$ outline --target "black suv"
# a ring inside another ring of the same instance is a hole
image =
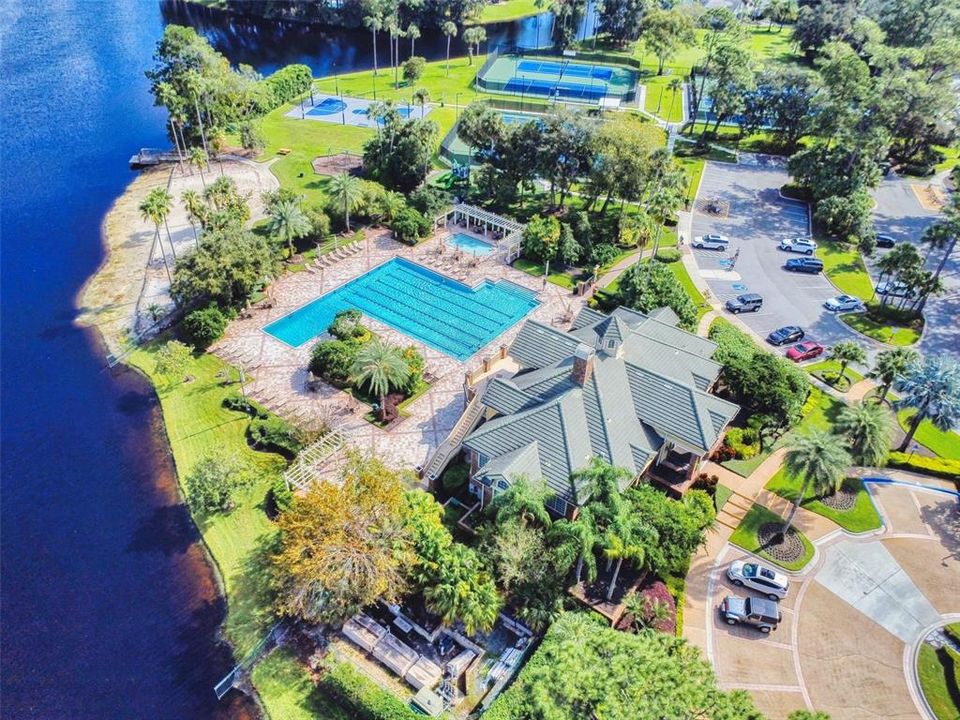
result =
[[[822,260],[818,258],[811,258],[806,257],[802,258],[793,258],[786,261],[783,267],[789,271],[816,274],[820,273],[823,269],[824,265]]]
[[[797,326],[785,326],[771,332],[767,337],[767,341],[773,345],[780,346],[785,344],[798,342],[804,338],[805,334],[803,330]]]

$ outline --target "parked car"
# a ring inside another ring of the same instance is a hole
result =
[[[834,312],[857,311],[862,310],[864,306],[863,301],[854,296],[844,294],[831,298],[824,302],[824,307],[828,310]]]
[[[786,357],[795,362],[799,362],[820,356],[825,350],[824,346],[814,341],[806,341],[797,344],[787,350]]]
[[[785,262],[784,267],[786,270],[794,272],[802,272],[815,274],[820,273],[823,269],[823,261],[817,258],[791,258]]]
[[[727,595],[721,603],[720,612],[725,622],[730,625],[743,624],[752,626],[764,633],[768,633],[777,628],[779,623],[782,619],[778,603],[767,599],[752,597],[743,598],[733,595]]]
[[[794,252],[811,255],[817,250],[817,243],[809,238],[800,237],[796,238],[780,240],[779,249],[788,252]]]
[[[904,283],[893,281],[886,281],[879,283],[876,287],[877,294],[893,297],[901,297],[912,298],[916,293],[915,289]]]
[[[798,342],[804,338],[805,334],[803,330],[798,326],[785,326],[771,332],[767,337],[767,341],[773,345],[780,346],[785,344]]]
[[[729,245],[729,239],[725,236],[717,234],[707,234],[709,235],[696,236],[692,244],[694,248],[725,250]]]
[[[755,312],[761,309],[763,301],[761,295],[754,293],[746,293],[729,300],[725,304],[726,309],[734,314],[738,314],[742,312]]]
[[[762,593],[772,600],[779,600],[785,598],[789,589],[789,582],[786,576],[766,566],[756,563],[740,561],[733,561],[727,571],[727,576],[733,584],[739,587],[746,587]]]
[[[895,239],[889,235],[883,234],[878,234],[876,237],[876,247],[881,248],[893,248],[896,243]]]

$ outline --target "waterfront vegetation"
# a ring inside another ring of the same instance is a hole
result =
[[[506,22],[538,14],[545,11],[547,5],[541,0],[501,0],[500,2],[485,4],[480,13],[477,22],[482,24]]]

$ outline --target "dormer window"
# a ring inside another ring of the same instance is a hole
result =
[[[614,349],[616,346],[616,341],[612,339],[607,342],[607,348],[610,349]]]

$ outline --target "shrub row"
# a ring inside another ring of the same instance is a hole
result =
[[[943,458],[929,457],[898,452],[890,452],[888,459],[888,466],[916,472],[955,481],[960,488],[960,460],[955,460]]]
[[[268,111],[288,102],[309,91],[313,80],[310,68],[302,64],[290,64],[276,71],[262,81],[263,87],[267,89],[269,97],[264,99],[271,103],[271,107],[264,111]]]
[[[276,452],[291,460],[304,447],[303,439],[297,429],[256,402],[238,394],[232,394],[223,399],[223,406],[229,409],[247,413],[252,417],[247,429],[247,436],[250,443],[255,449],[268,452]]]
[[[346,663],[333,661],[327,664],[327,669],[320,681],[321,688],[347,708],[352,717],[362,720],[422,720],[422,716],[418,714],[391,693],[384,690]]]

